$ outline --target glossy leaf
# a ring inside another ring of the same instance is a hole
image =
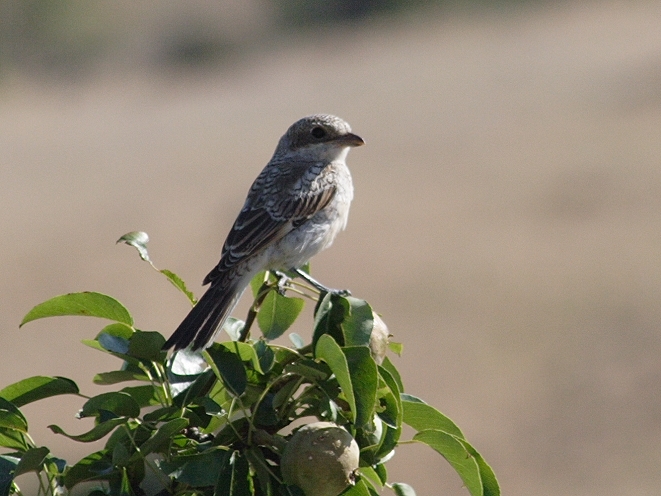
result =
[[[165,343],[165,339],[160,333],[156,332],[137,331],[130,337],[128,354],[133,357],[146,360],[159,361],[166,353],[161,349]]]
[[[20,460],[18,457],[7,455],[0,455],[0,496],[9,496],[14,478],[14,470]]]
[[[399,356],[401,356],[403,352],[403,348],[404,348],[402,343],[391,341],[389,341],[388,344],[389,349],[393,352]]]
[[[345,299],[349,305],[349,313],[344,319],[341,325],[343,332],[345,346],[353,346],[362,345],[366,346],[369,344],[374,322],[373,317],[372,309],[366,301],[353,297],[346,297]]]
[[[93,383],[101,385],[110,385],[128,381],[145,381],[149,378],[142,372],[138,372],[126,370],[119,370],[96,374],[93,379]]]
[[[500,496],[500,488],[494,472],[481,455],[466,441],[462,439],[460,440],[466,449],[477,463],[480,474],[480,476],[483,486],[483,496]]]
[[[377,493],[371,492],[364,480],[359,480],[355,485],[351,486],[340,494],[343,496],[377,496]]]
[[[419,399],[410,395],[402,394],[403,422],[418,431],[432,429],[445,432],[459,438],[464,438],[463,434],[454,422],[437,410]]]
[[[364,427],[372,422],[377,394],[378,380],[377,366],[371,356],[368,348],[363,346],[342,347],[342,351],[346,357],[348,367],[352,386],[355,404],[355,418],[354,423],[356,427]]]
[[[223,324],[222,328],[232,341],[238,341],[240,338],[246,323],[242,320],[232,317],[228,317],[224,324]]]
[[[373,467],[369,466],[367,467],[360,467],[359,472],[361,479],[367,479],[369,482],[369,484],[380,491],[384,485],[376,471]]]
[[[380,378],[384,385],[380,385],[379,393],[380,403],[384,410],[379,410],[378,414],[385,423],[395,428],[401,426],[402,418],[402,408],[399,388],[396,381],[388,370],[381,366],[377,366]]]
[[[251,483],[249,480],[249,464],[245,457],[240,455],[238,451],[234,451],[228,461],[222,468],[218,476],[218,480],[216,485],[214,494],[226,496],[252,496]]]
[[[0,447],[19,450],[22,451],[29,449],[31,443],[26,435],[21,431],[13,429],[8,429],[0,428]]]
[[[443,456],[452,466],[458,474],[471,495],[474,496],[484,496],[483,487],[478,464],[475,459],[466,448],[461,439],[446,432],[431,429],[418,432],[413,438],[414,441],[418,441],[426,444]]]
[[[27,420],[15,404],[1,397],[0,398],[0,427],[4,430],[14,430],[26,433],[28,430]]]
[[[265,338],[269,340],[277,339],[292,325],[304,307],[304,300],[300,298],[282,296],[277,291],[273,290],[268,293],[260,306],[257,316],[257,322]]]
[[[257,298],[261,290],[265,290],[269,286],[265,286],[265,284],[268,280],[267,276],[265,271],[261,271],[253,277],[250,283],[253,298]]]
[[[335,294],[327,293],[318,303],[315,315],[313,339],[312,340],[313,347],[316,349],[318,341],[322,335],[329,335],[333,337],[337,343],[344,344],[344,335],[341,327],[345,317],[349,311],[350,306],[348,302],[345,298]]]
[[[210,357],[207,360],[217,377],[222,380],[228,390],[235,396],[239,396],[245,392],[247,385],[247,375],[245,367],[241,359],[225,347],[220,345],[215,345],[202,352]]]
[[[48,428],[53,432],[64,436],[72,440],[80,442],[93,442],[103,438],[104,437],[119,425],[126,423],[129,419],[125,418],[115,418],[99,424],[89,431],[83,434],[77,435],[71,435],[66,433],[63,429],[56,425],[49,425]]]
[[[149,237],[147,233],[142,231],[132,231],[120,237],[116,242],[116,244],[122,242],[126,244],[135,248],[138,252],[142,260],[146,261],[151,263],[146,245],[149,241]]]
[[[111,460],[108,455],[107,450],[101,450],[84,457],[73,466],[65,473],[64,480],[65,486],[70,489],[81,482],[100,479],[110,472],[113,468]]]
[[[79,394],[79,389],[75,382],[63,377],[34,376],[9,385],[0,391],[0,397],[4,398],[19,407],[41,399],[64,394]]]
[[[398,496],[416,496],[414,489],[409,485],[405,483],[393,483],[391,486],[394,493]]]
[[[163,403],[163,391],[155,385],[142,385],[144,386],[127,387],[123,388],[120,392],[129,394],[141,408],[143,407],[159,405]]]
[[[296,349],[300,349],[304,347],[305,343],[303,339],[299,334],[293,332],[289,334],[289,339]]]
[[[14,476],[16,477],[22,474],[34,471],[39,471],[43,468],[43,464],[46,457],[51,451],[45,447],[39,447],[37,448],[32,448],[21,454],[21,458],[15,470]]]
[[[104,418],[108,411],[117,417],[124,417],[137,418],[140,414],[140,407],[136,401],[129,394],[121,392],[109,392],[100,394],[89,399],[83,406],[79,416],[81,418],[94,416]]]
[[[154,432],[150,438],[140,445],[140,451],[134,454],[131,461],[134,461],[153,452],[159,452],[171,442],[173,436],[180,433],[184,428],[188,426],[188,420],[184,418],[176,418],[162,425]]]
[[[218,475],[222,469],[228,462],[231,453],[221,448],[212,448],[198,454],[183,456],[179,456],[171,460],[158,462],[159,468],[166,474],[174,478],[181,483],[189,485],[193,487],[200,487],[213,486],[218,481]]]
[[[404,386],[400,375],[398,371],[389,358],[386,356],[380,366],[386,369],[390,374],[395,381],[401,394],[404,392]]]
[[[162,269],[158,271],[163,274],[173,286],[183,293],[193,305],[196,304],[197,300],[193,293],[188,289],[185,283],[178,275],[171,271],[166,269]]]
[[[93,292],[82,292],[78,293],[70,293],[54,297],[34,307],[24,318],[20,325],[21,326],[29,322],[42,318],[60,316],[89,316],[103,318],[120,322],[132,326],[134,321],[127,309],[119,302],[115,299],[104,294]]]
[[[318,341],[315,350],[317,358],[324,360],[335,375],[348,403],[354,419],[356,419],[357,413],[357,407],[347,359],[341,348],[330,335],[322,334]]]
[[[262,373],[268,373],[272,368],[274,364],[275,360],[275,354],[272,349],[264,340],[258,340],[252,345],[258,358],[259,364]]]

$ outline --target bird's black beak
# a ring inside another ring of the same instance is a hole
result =
[[[365,145],[365,141],[359,136],[355,134],[351,133],[347,133],[337,138],[337,142],[338,141],[347,146],[353,147]]]

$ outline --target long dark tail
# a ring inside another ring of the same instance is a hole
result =
[[[210,283],[211,285],[184,319],[164,345],[162,349],[168,349],[172,347],[176,350],[188,347],[192,343],[192,350],[204,348],[214,339],[215,335],[227,318],[245,289],[236,284],[225,285],[218,281]]]

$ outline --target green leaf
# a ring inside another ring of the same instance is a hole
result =
[[[373,493],[369,489],[366,483],[362,480],[358,480],[358,481],[355,485],[351,486],[341,493],[342,496],[373,496]]]
[[[265,284],[268,280],[266,276],[266,271],[261,271],[253,277],[250,283],[252,294],[254,299],[256,299],[263,287],[265,289],[269,286],[265,286]]]
[[[386,369],[391,375],[397,384],[400,393],[404,393],[404,388],[402,380],[400,375],[398,371],[387,356],[386,356],[380,366]]]
[[[223,342],[215,344],[214,343],[214,347],[221,346],[225,348],[232,353],[236,354],[239,359],[243,361],[248,362],[258,363],[259,361],[255,350],[252,345],[244,342],[228,341],[230,342]]]
[[[47,473],[52,476],[59,477],[63,475],[67,466],[66,460],[50,455],[45,459],[45,468]]]
[[[305,346],[305,342],[304,342],[302,337],[296,333],[293,332],[289,334],[289,338],[292,343],[296,349],[300,349],[304,347]]]
[[[247,373],[245,367],[241,358],[224,346],[215,344],[203,351],[203,354],[216,375],[233,395],[239,396],[245,392],[247,385]]]
[[[377,467],[384,467],[384,461],[387,461],[392,455],[393,451],[397,445],[402,432],[402,427],[393,428],[384,423],[384,432],[382,438],[381,444],[375,454],[375,461],[382,464]]]
[[[232,341],[238,341],[240,338],[246,323],[242,320],[232,317],[228,317],[222,327],[222,328]]]
[[[234,451],[229,458],[229,463],[225,464],[219,474],[214,494],[225,496],[250,496],[253,494],[251,490],[251,485],[249,470],[249,465],[245,457],[241,456],[238,451]]]
[[[112,462],[113,466],[126,467],[129,463],[130,456],[127,447],[122,443],[118,442],[113,446],[112,451]]]
[[[136,331],[130,338],[128,354],[131,356],[142,359],[154,361],[158,361],[167,354],[162,349],[166,339],[158,332],[154,332]]]
[[[121,338],[126,341],[130,340],[137,331],[130,325],[122,323],[114,323],[106,326],[97,334],[96,339],[99,340],[102,336],[106,335]]]
[[[16,449],[20,451],[24,451],[29,449],[31,443],[23,432],[17,430],[11,429],[0,429],[0,446],[5,448]]]
[[[262,373],[268,373],[272,368],[275,362],[275,354],[269,345],[265,341],[261,340],[257,340],[253,345],[254,349],[259,361],[259,365]]]
[[[194,487],[203,487],[212,486],[217,483],[218,475],[223,467],[227,464],[231,453],[222,448],[212,448],[198,454],[174,457],[170,460],[157,462],[160,469],[169,476],[174,478],[179,482]]]
[[[161,398],[163,394],[162,390],[158,387],[154,385],[142,385],[144,386],[126,387],[120,391],[130,395],[138,404],[141,408],[143,407],[159,405],[162,403]]]
[[[111,486],[111,491],[119,496],[136,496],[131,486],[131,481],[129,480],[129,476],[125,468],[121,472],[121,482],[118,493],[116,487]]]
[[[20,460],[16,457],[8,455],[0,455],[0,495],[5,496],[12,494],[11,491],[14,479],[14,470]]]
[[[346,316],[342,324],[342,328],[344,336],[344,342],[345,346],[369,345],[374,322],[372,309],[366,301],[352,297],[345,298],[349,305],[350,311],[348,316]]]
[[[39,447],[37,448],[32,448],[23,453],[14,473],[14,478],[22,474],[34,471],[38,472],[42,470],[44,461],[46,457],[51,451],[45,447]]]
[[[104,437],[116,427],[129,421],[127,418],[114,418],[99,424],[89,431],[80,435],[71,435],[67,433],[57,425],[49,425],[48,428],[53,432],[64,436],[72,440],[79,442],[94,442]]]
[[[176,274],[166,269],[162,269],[158,271],[166,276],[169,281],[179,290],[184,294],[193,305],[196,304],[197,300],[193,293],[188,289],[184,281]]]
[[[378,370],[380,378],[385,384],[386,388],[380,387],[380,402],[384,410],[378,413],[382,420],[392,427],[396,428],[401,426],[402,418],[402,409],[400,393],[397,383],[390,372],[382,366],[378,366]]]
[[[324,334],[319,337],[315,350],[316,357],[324,361],[335,375],[348,403],[354,419],[356,419],[357,413],[357,407],[347,359],[341,348],[329,334]]]
[[[462,439],[464,438],[463,434],[454,422],[437,410],[416,397],[405,394],[400,395],[402,399],[403,419],[404,423],[419,431],[431,429],[442,431]]]
[[[285,372],[289,374],[297,374],[307,379],[312,382],[325,381],[330,374],[327,366],[322,363],[318,363],[307,358],[297,361],[299,362],[290,363],[285,366]]]
[[[79,293],[71,293],[54,297],[34,307],[24,318],[20,325],[21,326],[31,321],[47,317],[62,316],[89,316],[103,318],[120,322],[132,326],[134,321],[127,309],[119,302],[113,298],[104,294],[93,292],[83,292]]]
[[[416,496],[414,489],[409,485],[405,483],[394,483],[391,486],[394,493],[398,496]]]
[[[384,485],[376,471],[373,467],[370,466],[366,467],[360,467],[359,472],[361,479],[366,478],[372,486],[380,491]]]
[[[257,322],[265,338],[269,340],[277,339],[292,325],[304,307],[304,299],[298,298],[281,296],[277,291],[273,290],[267,294],[260,307],[257,316]]]
[[[386,484],[388,479],[388,475],[387,470],[385,464],[380,464],[373,468],[379,477],[381,481],[381,482],[384,486]]]
[[[181,432],[189,423],[187,419],[183,418],[176,418],[160,426],[153,434],[150,438],[140,445],[140,451],[136,452],[131,458],[131,461],[135,461],[151,453],[160,452],[171,443],[173,437]]]
[[[377,366],[370,354],[369,348],[362,346],[343,347],[342,350],[346,357],[350,375],[356,407],[354,423],[356,427],[364,427],[371,423],[373,418],[377,394],[378,380]]]
[[[452,466],[458,474],[471,495],[474,496],[484,496],[483,487],[478,464],[476,460],[466,448],[462,439],[455,436],[439,430],[430,429],[418,432],[413,438],[413,440],[426,444],[443,456]]]
[[[77,484],[81,482],[103,478],[113,469],[112,463],[107,450],[101,450],[85,457],[78,462],[67,471],[64,476],[64,481],[65,485],[69,490]]]
[[[500,489],[494,472],[481,455],[465,440],[460,440],[466,449],[475,460],[477,462],[483,486],[483,496],[500,496]]]
[[[79,394],[78,386],[72,380],[61,377],[34,376],[9,385],[0,391],[0,397],[12,402],[15,405],[19,407],[35,401],[53,396],[65,394]]]
[[[259,486],[261,487],[261,494],[274,494],[273,485],[271,477],[271,464],[266,459],[261,450],[257,447],[253,447],[245,450],[244,453],[251,467],[254,471],[259,482]],[[259,494],[256,490],[256,494]]]
[[[401,356],[403,352],[404,347],[402,343],[391,341],[389,341],[388,344],[389,349],[399,356]]]
[[[174,406],[182,407],[192,402],[196,402],[197,399],[206,395],[211,394],[210,389],[214,383],[219,384],[223,391],[226,391],[221,381],[217,381],[213,369],[207,366],[207,369],[202,373],[196,376],[190,376],[191,378],[188,382],[189,386],[187,386],[178,393],[173,400]],[[170,378],[171,388],[175,385]]]
[[[93,383],[100,385],[109,385],[129,381],[148,381],[149,379],[143,372],[139,372],[127,370],[118,370],[96,374],[93,379]]]
[[[116,244],[122,242],[126,244],[134,247],[138,252],[140,256],[143,261],[151,262],[146,245],[149,241],[149,237],[146,232],[138,231],[134,231],[126,234],[120,237],[116,242]]]
[[[318,341],[322,335],[329,335],[333,337],[337,343],[344,344],[344,336],[341,325],[350,309],[348,299],[332,293],[326,293],[324,297],[318,302],[315,316],[313,338],[312,340],[313,348],[316,349]]]
[[[128,393],[120,392],[108,392],[90,398],[83,406],[78,416],[81,418],[94,416],[104,420],[109,412],[118,417],[124,417],[137,418],[140,414],[140,407],[136,401]]]
[[[15,430],[27,434],[28,428],[27,420],[15,404],[0,397],[0,428],[7,430]]]

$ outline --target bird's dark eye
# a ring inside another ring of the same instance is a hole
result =
[[[326,131],[323,127],[317,126],[310,131],[310,132],[313,137],[317,139],[320,139],[326,136]]]

